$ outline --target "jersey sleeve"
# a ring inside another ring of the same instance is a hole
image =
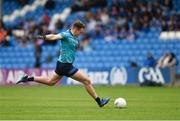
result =
[[[67,38],[67,36],[65,32],[62,32],[58,34],[61,35],[63,40]]]

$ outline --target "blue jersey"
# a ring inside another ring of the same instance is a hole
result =
[[[62,36],[61,43],[60,55],[58,60],[62,63],[73,63],[75,59],[75,55],[77,47],[78,47],[78,42],[79,44],[77,37],[72,34],[70,30],[67,30],[67,31],[60,33],[58,33]]]

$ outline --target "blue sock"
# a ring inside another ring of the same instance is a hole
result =
[[[98,104],[100,104],[100,102],[101,102],[99,97],[98,97],[95,99]]]

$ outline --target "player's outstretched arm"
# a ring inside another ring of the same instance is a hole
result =
[[[62,39],[62,36],[58,34],[47,34],[49,35],[39,36],[35,37],[35,39],[40,39],[47,40],[51,41],[58,40]]]

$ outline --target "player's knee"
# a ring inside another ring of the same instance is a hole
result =
[[[89,80],[84,81],[84,85],[91,85],[91,80],[87,79]]]
[[[48,86],[54,86],[56,83],[50,80],[48,80]]]
[[[51,86],[53,86],[57,83],[50,82],[48,85]]]

